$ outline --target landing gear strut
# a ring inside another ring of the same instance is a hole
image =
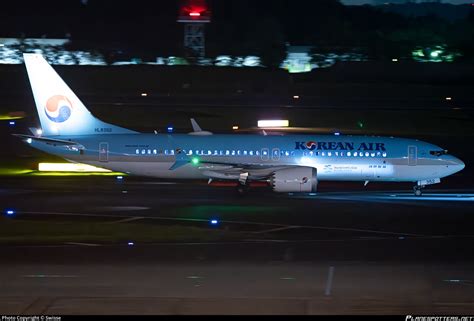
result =
[[[422,185],[415,185],[413,188],[414,192],[414,195],[417,196],[421,196],[422,194],[422,189],[426,186]]]
[[[237,190],[238,194],[243,196],[244,195],[247,193],[248,189],[248,185],[244,185],[239,183],[238,187],[237,185]]]
[[[239,176],[239,183],[237,187],[237,191],[239,195],[243,195],[247,193],[248,189],[248,178],[249,174],[247,173],[241,173]]]

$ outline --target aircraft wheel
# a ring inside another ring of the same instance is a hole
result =
[[[414,187],[414,192],[415,196],[420,196],[422,195],[422,191],[421,187],[417,186]]]
[[[248,190],[248,186],[246,185],[239,184],[236,189],[238,194],[242,196],[246,194]]]

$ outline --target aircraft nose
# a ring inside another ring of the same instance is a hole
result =
[[[453,156],[453,159],[454,165],[453,165],[456,170],[456,172],[458,172],[464,169],[465,167],[465,163],[461,160],[460,159]]]
[[[459,166],[459,171],[465,168],[465,163],[461,160],[457,158],[456,159],[457,166]]]

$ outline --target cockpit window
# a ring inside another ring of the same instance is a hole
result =
[[[446,150],[437,150],[435,151],[430,151],[430,154],[436,156],[446,155],[448,151]]]

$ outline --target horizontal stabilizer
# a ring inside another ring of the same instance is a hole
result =
[[[19,137],[25,140],[31,139],[32,141],[36,141],[53,144],[58,145],[65,145],[70,146],[74,145],[78,146],[82,146],[82,145],[76,142],[71,141],[67,140],[63,140],[50,138],[34,136],[21,134],[13,134],[13,136]]]

